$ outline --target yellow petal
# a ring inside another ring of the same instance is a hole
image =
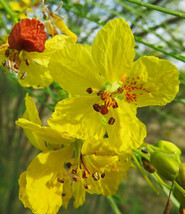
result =
[[[32,209],[31,205],[30,205],[26,191],[26,182],[27,184],[26,179],[26,172],[27,171],[23,172],[20,176],[18,181],[20,189],[19,187],[19,198],[22,202],[24,205],[24,207],[28,207],[28,208]]]
[[[73,205],[76,209],[77,208],[82,205],[85,201],[85,192],[84,183],[83,181],[79,181],[77,182],[73,182],[72,186],[73,192],[72,192],[74,199]]]
[[[23,116],[23,118],[28,119],[26,120],[31,121],[35,123],[35,124],[42,125],[36,106],[32,98],[32,97],[29,96],[27,92],[25,99],[26,110]],[[35,133],[25,128],[24,131],[25,134],[29,140],[32,144],[34,146],[40,150],[44,151],[47,150],[45,143],[42,138]],[[16,124],[21,126],[18,122],[17,120],[16,123]],[[20,118],[19,120],[21,120]]]
[[[25,87],[29,87],[31,86],[34,88],[40,88],[47,87],[51,84],[53,80],[51,76],[47,67],[37,64],[33,62],[29,64],[29,66],[28,67],[25,63],[21,63],[20,71],[18,75],[18,79],[21,85]],[[27,73],[24,75],[26,75],[24,79],[23,77],[24,73]]]
[[[130,70],[135,54],[134,48],[135,44],[133,35],[129,26],[122,18],[118,18],[108,22],[98,33],[93,43],[92,47],[92,51],[93,59],[97,67],[96,69],[111,83],[121,80],[121,77]]]
[[[133,68],[126,78],[124,82],[125,86],[125,97],[128,102],[134,104],[139,107],[150,105],[164,105],[172,101],[176,95],[179,89],[179,80],[178,82],[179,73],[176,67],[171,63],[166,60],[160,59],[156,57],[150,56],[143,56],[138,59],[134,64]]]
[[[111,145],[111,141],[108,140],[110,139],[92,140],[92,139],[84,142],[82,149],[82,156],[84,165],[85,165],[91,174],[91,175],[96,172],[99,176],[99,180],[94,180],[92,175],[87,178],[87,183],[91,184],[91,188],[87,191],[92,194],[97,194],[110,195],[115,194],[118,188],[118,186],[121,182],[123,178],[125,178],[128,170],[129,170],[131,163],[131,156],[128,154],[121,153],[123,154],[121,156],[115,153],[114,150],[113,146]],[[88,154],[89,151],[92,154]],[[104,174],[104,176],[101,175]]]
[[[69,92],[70,93],[76,95],[83,95],[87,94],[86,89],[90,87],[93,88],[101,90],[103,86],[103,80],[98,71],[93,63],[91,53],[91,46],[87,45],[76,44],[68,48],[66,48],[61,51],[60,50],[56,51],[55,56],[51,60],[49,65],[49,69],[54,80],[58,82],[61,86],[63,88]]]
[[[42,53],[38,52],[28,52],[24,51],[23,56],[31,61],[35,62],[40,65],[47,67],[51,58],[51,61],[54,57],[55,58],[53,54],[54,54],[56,50],[61,49],[62,49],[67,46],[72,45],[74,44],[73,39],[72,41],[71,37],[63,35],[57,35],[52,38],[47,40],[46,41],[45,45],[45,49]]]
[[[117,101],[119,107],[114,111],[113,117],[115,118],[115,122],[113,125],[109,125],[107,126],[107,130],[111,145],[114,147],[116,152],[119,153],[126,152],[130,152],[132,148],[137,148],[142,144],[144,139],[146,136],[146,128],[144,124],[136,117],[136,114],[135,107],[133,107],[129,104],[123,100],[121,101]]]
[[[64,162],[71,158],[73,152],[70,148],[66,148],[61,150],[55,151],[50,151],[41,153],[32,161],[27,170],[27,174],[26,179],[27,183],[26,186],[26,190],[28,197],[30,203],[33,209],[32,211],[36,213],[49,214],[53,214],[57,213],[62,203],[63,183],[59,182],[58,179],[63,179],[63,177],[66,172],[64,168]]]
[[[15,123],[20,126],[25,130],[31,131],[31,132],[36,134],[40,140],[41,139],[44,143],[44,141],[48,143],[50,145],[57,144],[55,145],[60,145],[73,142],[75,140],[65,133],[60,131],[58,131],[50,127],[41,126],[28,120],[21,118]]]
[[[97,113],[93,108],[93,104],[97,103],[99,99],[99,97],[95,95],[88,95],[90,96],[74,97],[65,99],[57,103],[56,107],[51,119],[48,120],[48,124],[53,128],[62,132],[63,131],[69,133],[71,137],[82,139],[87,139],[89,136],[97,138],[102,138],[105,133],[105,129],[102,124],[102,115]]]
[[[78,38],[77,37],[73,32],[69,30],[69,29],[63,21],[62,18],[61,19],[58,15],[51,13],[53,14],[51,14],[55,21],[56,26],[60,29],[62,33],[71,37],[76,44]]]

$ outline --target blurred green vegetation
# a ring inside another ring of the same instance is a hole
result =
[[[146,55],[153,55],[163,59],[167,59],[174,63],[179,69],[181,83],[179,92],[175,100],[171,103],[163,107],[149,107],[138,109],[138,117],[146,124],[148,131],[148,136],[145,142],[152,143],[161,139],[172,141],[178,145],[185,155],[185,145],[184,141],[185,137],[185,78],[184,67],[185,57],[184,34],[185,28],[184,19],[178,16],[174,16],[134,4],[124,0],[111,0],[107,1],[99,0],[63,0],[63,7],[57,13],[66,19],[65,21],[71,30],[77,34],[79,43],[87,43],[91,44],[98,30],[109,20],[115,17],[121,16],[129,23],[136,38],[136,59],[141,56]],[[4,74],[4,70],[0,66],[0,172],[0,213],[5,214],[28,214],[32,212],[24,208],[18,197],[18,178],[20,173],[24,171],[32,159],[39,151],[32,147],[24,135],[23,130],[15,125],[15,120],[23,115],[24,109],[24,98],[27,91],[34,97],[38,108],[40,116],[44,124],[47,118],[51,115],[53,107],[59,99],[57,92],[57,88],[55,84],[44,90],[34,90],[30,88],[24,88],[19,85],[15,75],[10,73]],[[137,170],[133,169],[128,174],[128,179],[123,181],[116,196],[113,197],[121,212],[125,214],[149,214],[163,213],[167,198],[163,190],[158,197],[150,189],[143,178]],[[83,213],[110,214],[114,213],[107,199],[102,196],[88,195],[86,203],[78,209],[74,209],[71,201],[67,210],[61,209],[61,213],[68,214]],[[12,18],[3,7],[0,7],[0,45],[5,42],[13,24]],[[144,0],[154,5],[172,9],[177,11],[184,12],[185,4],[184,0]],[[32,13],[27,15],[31,17],[39,15],[42,21],[41,5],[34,8]],[[54,0],[47,0],[46,3],[52,11],[56,8],[60,1]],[[178,213],[177,208],[172,205],[170,213],[174,214]],[[19,19],[20,12],[14,12],[15,17]],[[62,91],[61,98],[66,96],[65,91]]]

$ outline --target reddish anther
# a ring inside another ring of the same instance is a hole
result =
[[[108,112],[108,108],[106,106],[102,105],[100,106],[101,110],[100,108],[100,112],[102,115],[106,115]]]
[[[44,25],[38,20],[34,18],[35,19],[29,19],[27,18],[20,21],[20,22],[14,25],[10,34],[8,38],[9,48],[19,50],[17,51],[24,50],[28,52],[35,52],[33,51],[39,52],[43,52],[45,48],[45,42],[47,38],[47,35],[45,31],[44,30]]]

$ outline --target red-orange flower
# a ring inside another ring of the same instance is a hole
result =
[[[14,25],[10,34],[8,38],[9,48],[19,50],[17,51],[24,50],[28,52],[32,52],[35,51],[39,52],[43,52],[45,48],[45,42],[47,38],[47,35],[45,31],[44,30],[44,26],[39,20],[35,19],[36,18],[30,20],[30,19],[27,18],[22,20],[18,23]]]

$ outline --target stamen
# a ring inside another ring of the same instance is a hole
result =
[[[30,62],[29,58],[28,60],[27,58],[26,61],[25,61],[27,66],[29,66]]]
[[[5,57],[9,57],[10,53],[10,49],[8,48],[5,52]]]
[[[114,117],[110,117],[108,123],[109,125],[113,125],[115,121],[115,118]]]
[[[26,78],[27,74],[27,72],[24,72],[20,78],[22,80]]]
[[[77,174],[77,170],[73,169],[71,173],[75,175]]]
[[[115,101],[113,106],[111,107],[115,108],[113,109],[118,108],[118,105],[116,101]]]
[[[121,87],[120,86],[117,90],[118,95],[119,94],[123,93],[124,89]]]
[[[76,182],[80,180],[81,180],[81,178],[76,176],[71,178],[73,179],[72,180]]]
[[[100,96],[105,92],[103,91],[98,91],[97,94],[99,96]]]
[[[100,178],[99,174],[96,172],[92,174],[93,179],[95,180],[93,181],[98,181]]]
[[[82,177],[83,179],[87,179],[89,177],[89,173],[87,171],[83,171],[82,173]]]
[[[95,111],[100,112],[101,108],[100,108],[99,104],[94,104],[93,107]]]
[[[100,113],[103,115],[105,115],[109,112],[107,107],[103,105],[101,105],[100,108]]]
[[[70,169],[72,165],[70,162],[67,162],[66,165],[66,167]]]
[[[91,94],[93,92],[92,88],[87,88],[86,91],[87,93]]]
[[[101,174],[101,178],[104,178],[105,176],[105,172]]]
[[[66,196],[66,194],[64,193],[62,193],[62,197]]]
[[[57,178],[57,181],[60,183],[64,183],[64,180],[63,180],[59,178]]]
[[[90,184],[86,184],[85,186],[84,184],[84,188],[88,190],[89,189],[91,189],[91,185]]]

